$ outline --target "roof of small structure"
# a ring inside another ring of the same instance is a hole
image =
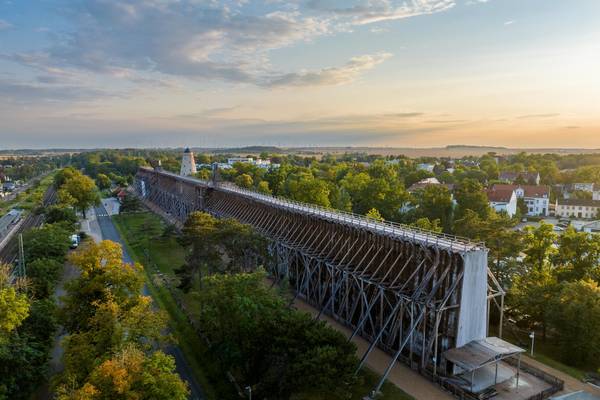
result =
[[[453,363],[466,371],[472,371],[494,362],[498,361],[502,359],[519,353],[523,353],[525,350],[501,339],[496,337],[488,337],[488,338],[472,341],[461,347],[455,348],[448,350],[443,354],[445,359]]]

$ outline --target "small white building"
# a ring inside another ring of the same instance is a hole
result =
[[[512,190],[516,193],[517,199],[522,198],[527,206],[527,216],[549,216],[550,200],[550,189],[548,186],[528,185],[520,185],[498,184],[492,186],[491,190],[498,190],[502,191],[507,190]]]
[[[509,217],[513,217],[517,211],[517,196],[515,190],[511,189],[489,189],[487,192],[488,200],[491,208],[498,212],[506,212]]]
[[[600,205],[600,200],[584,199],[560,199],[556,201],[555,215],[559,217],[593,219],[599,217]]]
[[[254,163],[254,158],[250,157],[231,157],[233,158],[228,158],[227,163],[228,165],[232,166],[236,163]]]

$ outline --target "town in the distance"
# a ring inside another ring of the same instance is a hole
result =
[[[2,189],[0,228],[1,283],[0,394],[3,398],[72,399],[244,399],[595,399],[600,395],[600,152],[536,150],[467,147],[420,149],[420,156],[403,149],[351,148],[285,148],[254,146],[243,148],[48,150],[2,151],[0,162]]]

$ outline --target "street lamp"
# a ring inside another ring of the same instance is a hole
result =
[[[534,350],[535,334],[536,333],[532,331],[529,335],[529,337],[531,340],[531,346],[530,353],[533,358]]]
[[[245,389],[248,393],[249,397],[249,400],[252,400],[252,387],[250,386],[246,386]]]

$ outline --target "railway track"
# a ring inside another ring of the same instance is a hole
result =
[[[0,251],[0,262],[11,264],[18,258],[18,239],[19,235],[32,228],[41,226],[44,221],[44,216],[40,214],[30,213],[24,219],[12,235],[11,238]],[[41,204],[45,207],[54,204],[57,199],[57,195],[55,187],[51,186],[46,190]]]

